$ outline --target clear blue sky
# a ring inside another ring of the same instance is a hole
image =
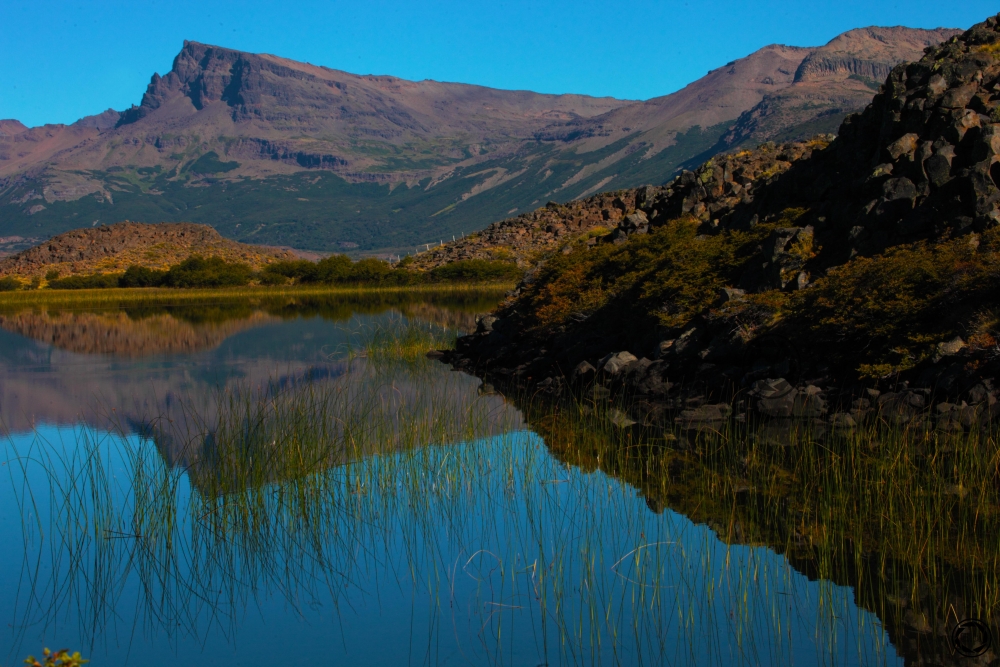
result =
[[[264,52],[361,74],[390,74],[410,79],[432,79],[552,93],[571,92],[643,100],[673,92],[712,69],[771,43],[810,46],[822,44],[841,32],[868,25],[966,28],[1000,10],[1000,3],[981,0],[839,0],[835,2],[776,0],[547,1],[410,0],[298,1],[133,0],[129,1],[4,0],[0,18],[0,118],[16,118],[29,125],[72,121],[110,107],[120,110],[139,102],[152,73],[166,73],[184,38],[254,52]]]

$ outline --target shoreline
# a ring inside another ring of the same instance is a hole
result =
[[[514,286],[509,283],[468,283],[464,284],[450,284],[399,286],[262,286],[206,288],[165,288],[161,287],[88,289],[74,290],[39,290],[0,292],[0,308],[13,307],[55,305],[81,306],[157,302],[193,302],[220,299],[247,299],[292,297],[424,294],[470,294],[478,292],[496,293],[500,297]]]

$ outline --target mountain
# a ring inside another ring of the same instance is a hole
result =
[[[848,427],[879,415],[893,424],[960,432],[1000,417],[999,359],[1000,263],[1000,15],[928,51],[920,60],[894,67],[865,111],[847,116],[836,135],[719,155],[659,187],[648,186],[618,195],[624,209],[614,230],[602,235],[571,233],[536,258],[535,268],[494,316],[482,319],[479,333],[459,340],[458,351],[446,356],[451,362],[532,397],[536,388],[560,396],[571,387],[599,383],[598,393],[619,392],[635,401],[636,419],[674,423],[717,421],[748,410],[771,417],[829,418],[828,427]],[[578,213],[557,207],[550,210],[546,229],[569,229]]]
[[[817,49],[771,46],[716,70],[674,94],[642,102],[572,95],[547,95],[431,81],[412,82],[388,76],[360,76],[276,57],[186,42],[166,76],[154,75],[139,105],[120,113],[109,110],[71,124],[27,128],[16,121],[0,121],[0,235],[42,239],[69,229],[126,220],[202,222],[237,240],[320,250],[397,251],[471,231],[549,200],[568,201],[602,190],[663,182],[680,167],[723,148],[818,124],[831,125],[867,101],[871,81],[900,61],[920,57],[924,48],[949,37],[956,31],[873,28],[850,32]]]

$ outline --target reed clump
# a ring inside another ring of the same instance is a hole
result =
[[[619,426],[620,414],[599,404],[577,412],[527,412],[542,439],[523,430],[517,414],[499,396],[468,391],[472,379],[414,359],[393,367],[355,357],[344,376],[310,376],[221,390],[211,406],[189,405],[172,421],[151,419],[109,434],[79,432],[68,450],[37,440],[14,456],[32,494],[21,499],[51,532],[54,580],[36,579],[25,619],[47,619],[50,609],[81,608],[83,630],[91,636],[112,630],[121,604],[138,610],[142,627],[169,626],[197,638],[207,632],[200,621],[210,609],[215,624],[238,623],[257,598],[277,596],[299,615],[318,596],[349,612],[352,590],[369,586],[376,571],[388,586],[430,596],[439,626],[472,628],[461,644],[473,660],[498,660],[509,636],[538,638],[537,660],[571,663],[616,662],[625,654],[644,662],[699,662],[749,664],[792,658],[799,637],[828,637],[816,643],[821,659],[834,663],[843,642],[836,631],[883,652],[878,627],[814,615],[817,605],[841,619],[850,614],[851,597],[836,589],[812,593],[785,563],[765,552],[732,551],[678,514],[663,513],[648,491],[663,472],[654,462],[664,443]],[[141,580],[136,599],[128,599],[118,582]],[[378,342],[389,350],[405,348],[409,335],[400,327],[400,342]],[[774,607],[774,590],[785,591],[792,606]],[[38,532],[25,525],[26,542],[45,543]],[[44,483],[31,476],[32,466],[44,468]],[[647,495],[637,501],[631,485]]]
[[[808,422],[702,424],[668,429],[621,425],[622,410],[607,403],[580,402],[534,409],[524,401],[528,422],[545,440],[555,457],[586,470],[601,470],[636,486],[654,512],[669,508],[708,525],[727,543],[763,545],[785,555],[794,566],[807,574],[856,588],[858,602],[881,618],[904,653],[947,650],[948,634],[957,622],[969,618],[982,620],[995,630],[1000,626],[1000,433],[995,426],[964,433],[945,433],[876,420],[863,427],[839,430]]]

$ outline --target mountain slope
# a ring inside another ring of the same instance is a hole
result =
[[[641,399],[639,407],[654,419],[673,416],[687,405],[679,420],[699,421],[694,411],[705,399],[738,400],[731,407],[777,417],[823,417],[829,405],[853,410],[851,420],[871,417],[872,399],[893,423],[935,424],[945,430],[961,430],[1000,417],[1000,392],[992,384],[1000,370],[1000,107],[1000,17],[994,17],[930,50],[918,61],[894,67],[869,106],[844,120],[838,136],[721,155],[659,187],[646,187],[633,194],[636,207],[608,234],[589,246],[573,240],[543,262],[477,336],[461,339],[454,363],[524,387],[538,382],[557,395],[567,388],[567,380],[595,381]],[[919,414],[928,401],[946,399],[930,417]],[[722,420],[721,408],[713,405],[707,420]],[[569,220],[548,222],[553,229]]]
[[[127,220],[203,222],[241,241],[327,250],[397,251],[471,230],[553,199],[565,202],[604,189],[663,182],[680,167],[737,141],[717,143],[740,115],[781,98],[782,114],[761,114],[771,125],[737,133],[742,139],[764,137],[831,112],[835,116],[863,106],[868,74],[875,75],[953,33],[947,30],[925,31],[897,28],[853,31],[816,50],[773,45],[714,71],[677,93],[641,103],[576,95],[546,95],[430,81],[412,82],[388,76],[360,76],[276,57],[187,42],[164,77],[154,75],[140,104],[120,114],[110,111],[64,126],[25,128],[14,120],[0,125],[0,234],[42,238],[73,228]],[[816,89],[827,96],[816,102]]]

